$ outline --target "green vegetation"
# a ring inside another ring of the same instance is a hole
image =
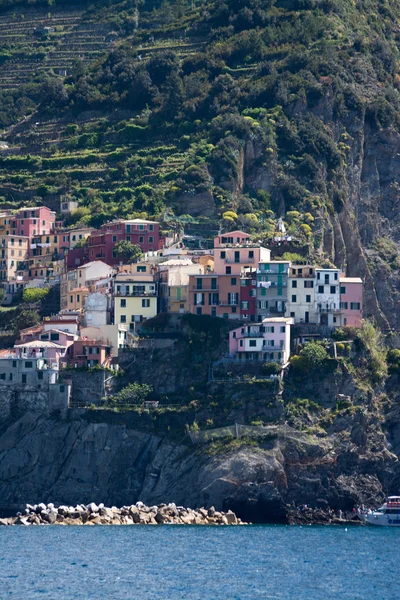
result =
[[[116,394],[109,399],[110,403],[114,405],[124,405],[139,404],[143,402],[149,395],[152,391],[152,386],[145,384],[140,384],[135,382],[126,386],[122,389]]]
[[[291,356],[290,363],[295,370],[301,372],[299,373],[314,372],[323,369],[329,357],[328,353],[323,344],[318,342],[309,342],[304,346],[299,355]]]
[[[37,303],[43,300],[48,294],[50,290],[49,288],[25,288],[23,292],[22,298],[25,303]]]
[[[81,208],[71,219],[75,224],[97,227],[111,217],[165,218],[165,232],[183,215],[203,213],[226,226],[243,228],[267,244],[276,232],[277,217],[284,215],[287,234],[292,235],[294,249],[283,255],[301,263],[323,248],[317,219],[342,210],[346,200],[343,191],[354,123],[366,120],[373,131],[399,127],[400,102],[395,31],[400,14],[398,2],[373,0],[361,4],[344,0],[283,2],[251,0],[245,3],[231,0],[100,0],[89,3],[33,1],[35,13],[21,0],[2,0],[5,25],[0,43],[0,128],[29,118],[6,136],[7,143],[19,150],[0,157],[0,186],[7,183],[6,200],[14,206],[21,204],[19,193],[26,193],[51,203],[57,195],[67,192],[77,198]],[[22,25],[48,23],[56,29],[49,36],[30,38]],[[376,242],[394,270],[398,262],[385,240]],[[85,39],[79,33],[77,24],[88,26]]]
[[[143,253],[140,246],[133,244],[130,242],[125,240],[121,240],[116,244],[114,249],[116,257],[120,258],[122,262],[126,263],[130,263],[137,262]]]

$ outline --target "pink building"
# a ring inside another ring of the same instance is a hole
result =
[[[200,315],[207,315],[232,319],[240,319],[240,276],[210,274],[204,275],[191,275],[189,278],[189,313]]]
[[[134,219],[132,220],[121,220],[110,223],[104,224],[99,231],[93,231],[88,239],[88,260],[92,261],[100,259],[112,266],[119,264],[122,260],[114,255],[114,248],[117,243],[124,240],[140,246],[143,252],[154,251],[161,249],[163,245],[163,240],[160,236],[158,222],[148,221],[141,219]]]
[[[268,262],[270,259],[270,250],[261,247],[250,240],[250,236],[242,231],[237,230],[214,237],[214,273],[224,275],[240,275],[243,268],[250,267],[257,267],[259,262]]]
[[[277,317],[275,318],[266,318],[260,323],[247,324],[235,329],[229,333],[229,352],[236,360],[259,360],[275,362],[286,364],[290,356],[290,327],[294,322],[293,318]]]
[[[346,326],[361,327],[362,325],[363,301],[363,283],[361,278],[355,277],[346,277],[340,276],[340,307],[342,314],[342,325]]]
[[[44,206],[39,207],[25,208],[20,209],[10,220],[11,235],[21,236],[25,236],[31,239],[35,236],[42,235],[46,235],[52,232],[55,226],[55,212]]]

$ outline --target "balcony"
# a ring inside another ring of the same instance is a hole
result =
[[[288,271],[282,272],[276,271],[278,270],[266,269],[259,269],[258,267],[257,272],[257,274],[272,274],[278,276],[288,276]]]
[[[206,285],[205,287],[199,288],[196,287],[190,288],[190,292],[195,293],[207,292],[211,292],[218,293],[219,289],[219,287],[211,287],[210,285]]]
[[[317,307],[317,312],[322,314],[326,314],[333,313],[339,314],[343,312],[343,309],[341,309],[333,307],[324,307],[326,308],[321,307]]]
[[[238,339],[243,338],[263,338],[265,334],[264,333],[264,332],[259,331],[255,333],[244,332],[246,333],[240,334]]]
[[[239,306],[239,300],[238,302],[234,302],[220,301],[219,304],[221,306]]]
[[[155,290],[153,291],[128,291],[123,290],[114,292],[115,297],[153,297],[157,296],[157,292]]]
[[[241,257],[238,261],[234,258],[230,257],[225,257],[227,258],[223,259],[225,263],[230,264],[240,264],[242,265],[253,264],[255,261],[254,257],[245,259]]]
[[[287,287],[287,282],[282,282],[278,284],[278,282],[264,282],[265,283],[270,283],[270,286],[266,287],[259,284],[263,282],[257,282],[259,283],[258,284],[257,287],[260,289],[265,288],[263,289],[278,288],[283,287]]]

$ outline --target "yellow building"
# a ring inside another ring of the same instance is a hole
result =
[[[119,325],[128,324],[131,331],[135,329],[135,324],[154,317],[158,312],[158,283],[155,275],[151,273],[151,265],[136,265],[143,269],[135,274],[121,274],[117,275],[114,281],[114,323]]]
[[[0,237],[0,281],[8,281],[15,278],[17,270],[25,266],[23,263],[25,263],[27,259],[29,247],[29,241],[28,237],[22,236],[17,236],[8,235]]]
[[[67,306],[67,311],[83,311],[84,307],[85,300],[89,293],[89,289],[85,286],[82,286],[71,290],[68,295]]]

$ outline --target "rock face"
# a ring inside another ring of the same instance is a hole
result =
[[[180,525],[184,524],[197,525],[242,525],[246,524],[230,510],[226,513],[218,512],[213,509],[211,514],[203,508],[196,510],[180,506],[178,507],[173,503],[149,507],[140,501],[133,505],[120,507],[105,507],[102,503],[97,506],[93,501],[87,505],[79,504],[75,506],[60,506],[56,509],[53,503],[34,505],[27,504],[23,513],[18,513],[16,517],[0,519],[0,525],[4,526],[15,525],[110,525],[154,525],[171,524]]]
[[[286,522],[287,504],[311,503],[318,506],[349,510],[357,503],[376,504],[389,492],[399,492],[395,487],[400,479],[397,456],[386,448],[386,443],[380,434],[369,434],[367,445],[361,433],[375,431],[376,423],[371,418],[364,420],[350,414],[335,423],[332,435],[323,438],[301,433],[283,426],[257,446],[244,446],[211,454],[208,446],[176,444],[155,435],[131,430],[126,424],[92,423],[78,416],[55,420],[28,412],[0,435],[0,479],[2,483],[1,511],[21,511],[28,500],[33,507],[40,498],[57,505],[74,507],[74,514],[80,512],[79,504],[85,502],[84,511],[101,519],[113,518],[104,506],[127,506],[141,499],[150,506],[173,502],[177,506],[205,506],[209,517],[222,510],[232,510],[245,521]],[[394,450],[400,448],[397,412],[387,422]],[[33,511],[42,521],[55,522],[52,507],[41,503]],[[354,440],[346,438],[338,442],[340,430],[351,431],[354,426]],[[152,518],[158,523],[165,523],[165,514],[156,510]],[[134,508],[129,517],[134,522],[143,522]],[[58,509],[55,520],[67,514],[67,509]],[[181,515],[184,522],[191,522],[189,516]],[[234,517],[226,516],[228,523]]]

